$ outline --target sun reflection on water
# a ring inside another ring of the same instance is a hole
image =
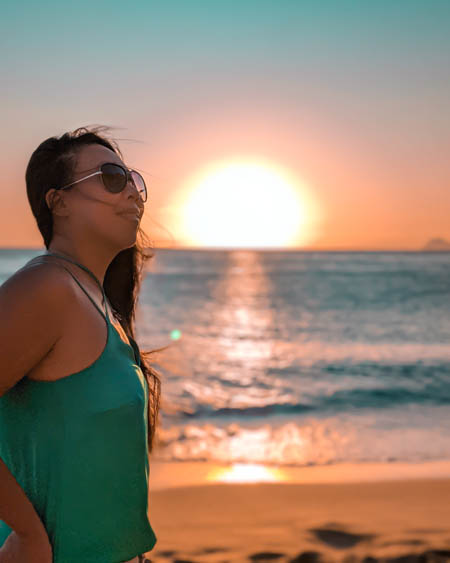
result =
[[[286,476],[282,470],[271,468],[258,464],[248,464],[236,463],[231,466],[224,468],[216,468],[209,473],[207,477],[207,481],[237,483],[275,482],[286,481]]]

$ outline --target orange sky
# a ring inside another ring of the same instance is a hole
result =
[[[349,5],[344,14],[341,2],[306,8],[282,2],[278,11],[263,3],[256,14],[249,1],[231,12],[224,7],[206,8],[196,3],[174,15],[161,5],[152,11],[136,5],[130,14],[118,7],[105,16],[87,4],[88,28],[104,35],[93,53],[86,41],[77,49],[53,49],[63,37],[74,40],[86,15],[81,10],[68,14],[55,10],[39,15],[30,13],[23,19],[19,9],[10,5],[5,15],[4,41],[13,58],[0,64],[6,85],[1,100],[5,116],[0,160],[3,166],[0,214],[0,246],[43,247],[26,196],[24,173],[30,154],[43,139],[89,123],[111,125],[128,165],[142,171],[150,194],[141,226],[155,243],[182,246],[278,246],[321,249],[420,249],[432,237],[450,238],[450,202],[448,152],[450,144],[448,58],[450,43],[443,24],[450,14],[449,4],[431,4],[426,7],[414,2],[365,6]],[[290,185],[262,182],[271,204],[264,214],[256,186],[240,186],[242,196],[219,175],[196,195],[196,180],[218,161],[226,168],[234,163],[260,165],[260,171],[285,171]],[[295,206],[282,197],[286,188],[299,200],[297,228],[286,233],[288,212],[295,214]],[[101,21],[122,30],[120,54],[103,26],[95,27]],[[198,207],[188,216],[185,195]],[[244,201],[248,208],[246,224],[243,219]]]

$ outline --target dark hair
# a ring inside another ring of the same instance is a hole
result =
[[[28,201],[47,250],[53,237],[53,218],[44,196],[49,189],[64,185],[72,180],[77,159],[77,151],[80,147],[91,144],[100,144],[115,152],[123,159],[121,152],[114,140],[100,133],[111,128],[104,126],[81,127],[58,137],[54,136],[43,141],[33,152],[28,163],[25,176]],[[136,302],[142,280],[142,270],[146,261],[154,256],[153,251],[146,252],[150,247],[150,241],[139,226],[135,245],[119,252],[111,262],[105,274],[104,283],[104,290],[116,316],[139,355],[141,369],[147,381],[149,390],[148,413],[148,450],[152,453],[156,427],[159,419],[161,384],[158,373],[147,361],[147,357],[167,347],[141,352],[134,339],[135,333],[134,327]]]

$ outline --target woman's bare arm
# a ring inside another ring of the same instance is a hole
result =
[[[71,285],[60,268],[39,264],[19,270],[0,286],[0,398],[47,355],[61,335],[63,317],[72,294]],[[4,461],[0,457],[0,518],[17,533],[23,536],[41,534],[45,531],[42,523],[34,507]]]

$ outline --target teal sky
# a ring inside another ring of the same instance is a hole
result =
[[[0,23],[2,134],[1,161],[6,172],[0,193],[0,246],[42,246],[26,197],[24,175],[30,154],[43,139],[89,123],[116,126],[115,135],[128,163],[146,172],[152,208],[146,209],[146,231],[157,240],[168,235],[156,229],[161,223],[179,240],[169,216],[176,193],[186,179],[212,160],[251,156],[278,163],[308,183],[325,213],[313,243],[316,247],[418,248],[434,235],[450,239],[450,169],[448,161],[450,142],[450,1],[264,1],[218,1],[110,2],[81,0],[71,4],[54,1],[3,3]]]

